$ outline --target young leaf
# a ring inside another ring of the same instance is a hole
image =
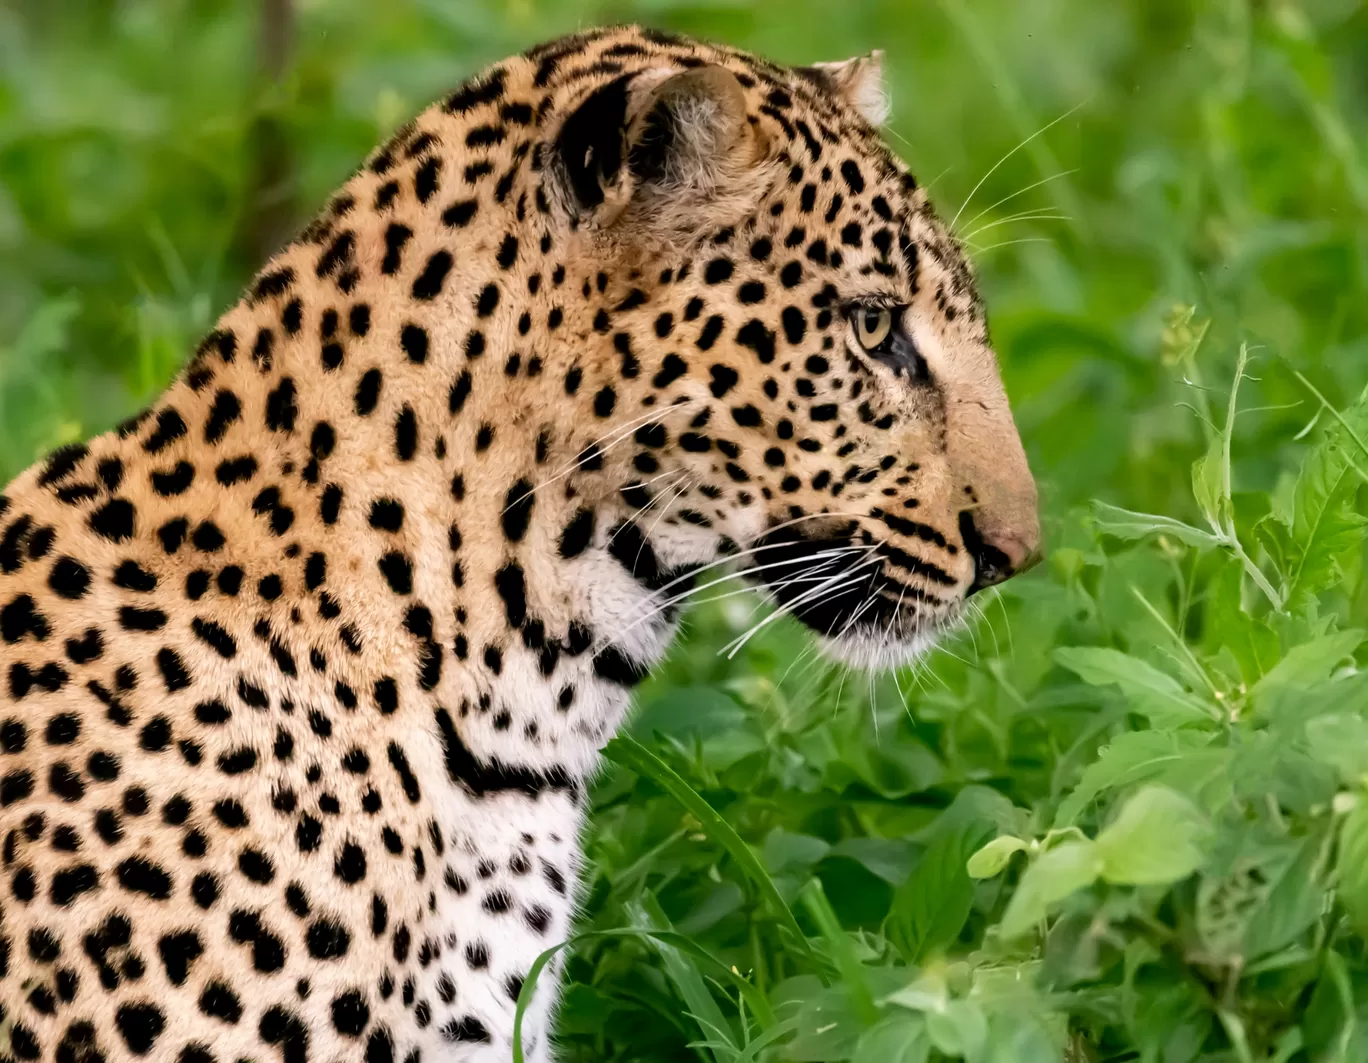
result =
[[[1329,588],[1339,577],[1338,559],[1362,540],[1367,521],[1353,509],[1354,494],[1362,481],[1365,459],[1353,437],[1368,434],[1368,403],[1361,401],[1343,413],[1343,422],[1332,426],[1304,460],[1294,491],[1291,536],[1293,553],[1287,572],[1287,609],[1293,612],[1304,612],[1319,593]]]
[[[1086,682],[1096,686],[1117,685],[1126,694],[1134,710],[1148,717],[1155,727],[1166,728],[1206,722],[1219,718],[1219,710],[1184,689],[1176,680],[1143,660],[1110,648],[1098,647],[1061,647],[1054,651],[1055,659]]]
[[[950,1000],[942,1011],[926,1012],[926,1031],[935,1047],[943,1054],[953,1057],[958,1056],[971,1063],[975,1063],[981,1058],[987,1039],[987,1022],[981,1009],[974,1001],[962,1000]]]
[[[1171,517],[1133,511],[1098,501],[1093,501],[1093,525],[1103,533],[1125,540],[1141,539],[1153,534],[1164,535],[1190,546],[1204,548],[1218,545],[1220,541],[1208,531],[1197,528]]]
[[[1009,940],[1030,931],[1045,917],[1051,906],[1094,882],[1102,869],[1102,859],[1094,843],[1086,840],[1064,842],[1043,854],[1028,867],[1016,889],[999,926],[1001,936]]]
[[[973,887],[966,869],[967,860],[992,828],[980,821],[966,823],[937,835],[924,852],[912,873],[895,893],[888,920],[888,930],[901,945],[909,962],[918,962],[954,942],[969,915],[973,894]]]
[[[977,879],[981,879],[994,877],[1006,868],[1012,855],[1027,848],[1027,843],[1021,839],[1010,835],[1003,835],[992,840],[983,846],[968,859],[966,868],[968,876]]]
[[[1102,862],[1101,875],[1109,883],[1125,885],[1167,885],[1184,879],[1202,865],[1206,857],[1204,845],[1209,836],[1208,824],[1194,805],[1186,797],[1166,787],[1147,786],[1127,800],[1114,822],[1097,837],[1096,848]]]
[[[1367,633],[1358,629],[1348,629],[1327,634],[1295,646],[1255,684],[1249,693],[1257,705],[1265,705],[1280,692],[1303,690],[1330,677],[1336,667],[1347,660],[1352,661],[1354,652],[1363,642]]]
[[[1076,787],[1060,805],[1054,819],[1054,827],[1059,828],[1075,824],[1090,803],[1105,791],[1159,778],[1185,775],[1184,765],[1201,762],[1201,775],[1209,769],[1213,760],[1219,761],[1225,758],[1226,750],[1211,748],[1211,734],[1192,730],[1156,731],[1122,732],[1100,751],[1097,759],[1085,769]]]
[[[925,1020],[919,1015],[907,1012],[898,1012],[881,1021],[862,1034],[850,1063],[927,1063],[931,1049],[931,1043],[925,1028]]]
[[[1368,721],[1357,715],[1346,713],[1333,713],[1312,718],[1306,722],[1307,741],[1310,752],[1315,758],[1332,766],[1344,784],[1353,787],[1360,787],[1368,778]]]
[[[1193,493],[1199,507],[1213,528],[1224,527],[1224,518],[1229,506],[1224,490],[1224,439],[1219,436],[1213,439],[1205,455],[1193,462],[1191,474]]]

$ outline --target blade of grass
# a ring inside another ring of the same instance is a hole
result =
[[[773,1013],[766,996],[729,966],[685,936],[673,931],[651,930],[635,927],[626,927],[579,934],[546,950],[538,956],[528,971],[516,1003],[512,1051],[513,1063],[525,1063],[522,1041],[522,1024],[525,1013],[533,998],[538,980],[545,968],[558,953],[586,941],[607,938],[640,938],[660,941],[712,968],[722,981],[730,983],[740,994],[753,1011],[760,1026],[767,1029],[775,1023]]]
[[[729,824],[675,771],[651,751],[626,734],[617,737],[606,746],[605,755],[614,763],[651,778],[698,819],[705,832],[728,852],[764,898],[781,923],[789,932],[818,976],[825,982],[825,976],[818,961],[794,916],[772,880],[751,849]]]
[[[867,1026],[877,1021],[879,1014],[866,978],[864,969],[825,894],[820,880],[813,878],[804,887],[800,896],[806,909],[825,937],[844,984],[849,992],[857,1014]]]

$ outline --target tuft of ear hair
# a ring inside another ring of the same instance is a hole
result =
[[[698,217],[726,217],[736,200],[748,198],[755,183],[745,178],[766,156],[766,146],[756,128],[748,119],[744,91],[735,75],[720,65],[710,64],[684,70],[660,69],[622,76],[598,88],[566,118],[556,138],[554,155],[574,221],[599,230],[626,225],[653,230],[663,238],[675,238],[698,226]]]
[[[883,50],[875,50],[867,55],[855,57],[843,61],[817,63],[803,70],[856,110],[868,123],[877,128],[886,123],[891,115],[891,104],[883,73]]]

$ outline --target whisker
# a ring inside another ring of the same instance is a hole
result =
[[[838,590],[853,586],[872,573],[868,571],[874,565],[880,563],[878,558],[872,558],[852,568],[845,569],[835,577],[789,602],[758,622],[736,639],[721,648],[719,654],[726,653],[729,660],[760,630],[781,618],[792,613],[799,607],[824,592],[831,594]],[[833,588],[827,585],[832,582],[837,582]]]
[[[1007,202],[1027,192],[1057,179],[1075,174],[1080,171],[1077,168],[1061,171],[1036,181],[1015,192],[1004,197],[980,211],[966,222],[966,228],[973,225],[975,221]]]
[[[1081,102],[1073,107],[1021,141],[1000,158],[980,179],[968,195],[950,223],[949,228],[953,231],[965,209],[982,186],[1008,159],[1050,129],[1075,113],[1085,105]]]

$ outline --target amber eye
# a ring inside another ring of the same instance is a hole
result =
[[[856,337],[862,348],[871,354],[880,353],[887,344],[893,333],[893,313],[889,308],[863,307],[854,310],[851,315]]]

